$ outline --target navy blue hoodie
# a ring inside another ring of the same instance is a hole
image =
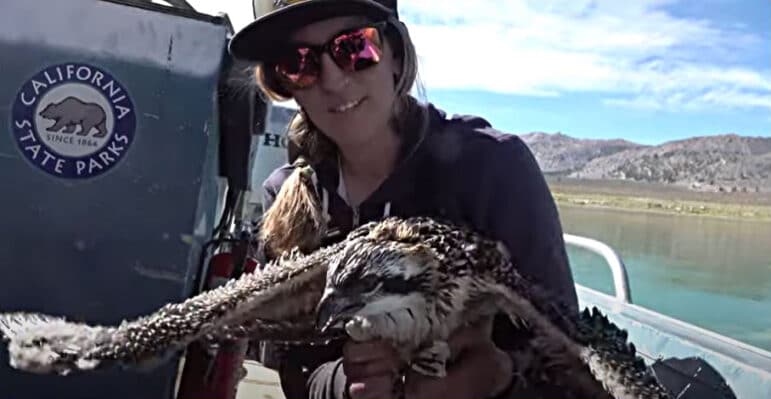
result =
[[[555,293],[568,311],[577,312],[577,298],[564,244],[558,211],[538,164],[526,144],[517,136],[496,131],[485,119],[471,116],[449,117],[431,105],[427,105],[428,124],[404,140],[396,169],[379,188],[356,208],[351,208],[338,193],[338,165],[336,159],[326,160],[313,166],[318,178],[319,191],[327,197],[327,211],[331,218],[330,229],[339,229],[341,238],[355,226],[390,215],[407,217],[417,215],[436,216],[469,225],[506,245],[519,272]],[[340,343],[324,347],[299,347],[283,348],[276,364],[288,399],[303,398],[325,399],[344,398],[345,377],[340,363],[341,347]],[[266,209],[270,206],[281,186],[294,168],[286,164],[272,173],[264,183]],[[514,347],[516,335],[508,320],[500,316],[494,324],[494,340],[501,348]]]

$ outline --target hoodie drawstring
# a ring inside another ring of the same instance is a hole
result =
[[[331,216],[329,212],[329,196],[328,192],[325,188],[321,187],[322,209],[326,223],[327,223],[331,220]],[[359,223],[359,208],[356,206],[351,207],[353,212],[353,216],[352,227],[354,228],[358,227]],[[389,201],[385,203],[383,211],[383,219],[387,218],[391,215],[392,203],[393,202]]]

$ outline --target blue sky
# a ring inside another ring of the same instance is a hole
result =
[[[420,60],[420,77],[429,100],[450,113],[475,114],[485,117],[499,129],[513,134],[534,131],[557,132],[584,138],[623,138],[648,145],[692,136],[731,133],[754,136],[771,136],[771,2],[767,0],[473,0],[401,0],[399,10],[414,39]],[[195,7],[204,12],[227,12],[238,29],[252,18],[250,0],[190,0]]]

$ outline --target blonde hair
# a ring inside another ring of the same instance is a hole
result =
[[[269,253],[276,257],[296,246],[303,252],[311,251],[319,246],[326,222],[314,188],[312,165],[335,155],[337,146],[316,127],[301,108],[290,122],[288,128],[288,138],[295,147],[294,171],[283,184],[272,206],[264,214],[260,231],[260,237]],[[401,60],[400,74],[396,76],[395,85],[396,98],[390,122],[397,134],[405,135],[412,131],[410,127],[416,120],[420,120],[421,108],[410,92],[418,81],[418,63],[416,51],[406,26],[400,21],[390,19],[385,35],[397,58]],[[258,65],[254,71],[255,83],[269,100],[284,101],[291,99],[291,94],[283,88],[274,73]],[[422,94],[422,87],[418,87],[418,92]]]
[[[294,248],[306,253],[318,248],[325,232],[326,220],[315,194],[313,170],[304,158],[300,157],[294,163],[294,170],[284,183],[273,204],[264,214],[259,237],[263,244],[266,256],[270,258],[278,257]]]

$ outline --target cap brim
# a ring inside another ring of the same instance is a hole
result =
[[[229,43],[229,51],[235,58],[247,61],[259,62],[268,57],[279,42],[279,40],[298,28],[317,21],[338,16],[360,15],[378,19],[385,19],[393,15],[393,11],[375,1],[367,0],[315,0],[306,1],[287,6],[257,19],[236,33]]]

